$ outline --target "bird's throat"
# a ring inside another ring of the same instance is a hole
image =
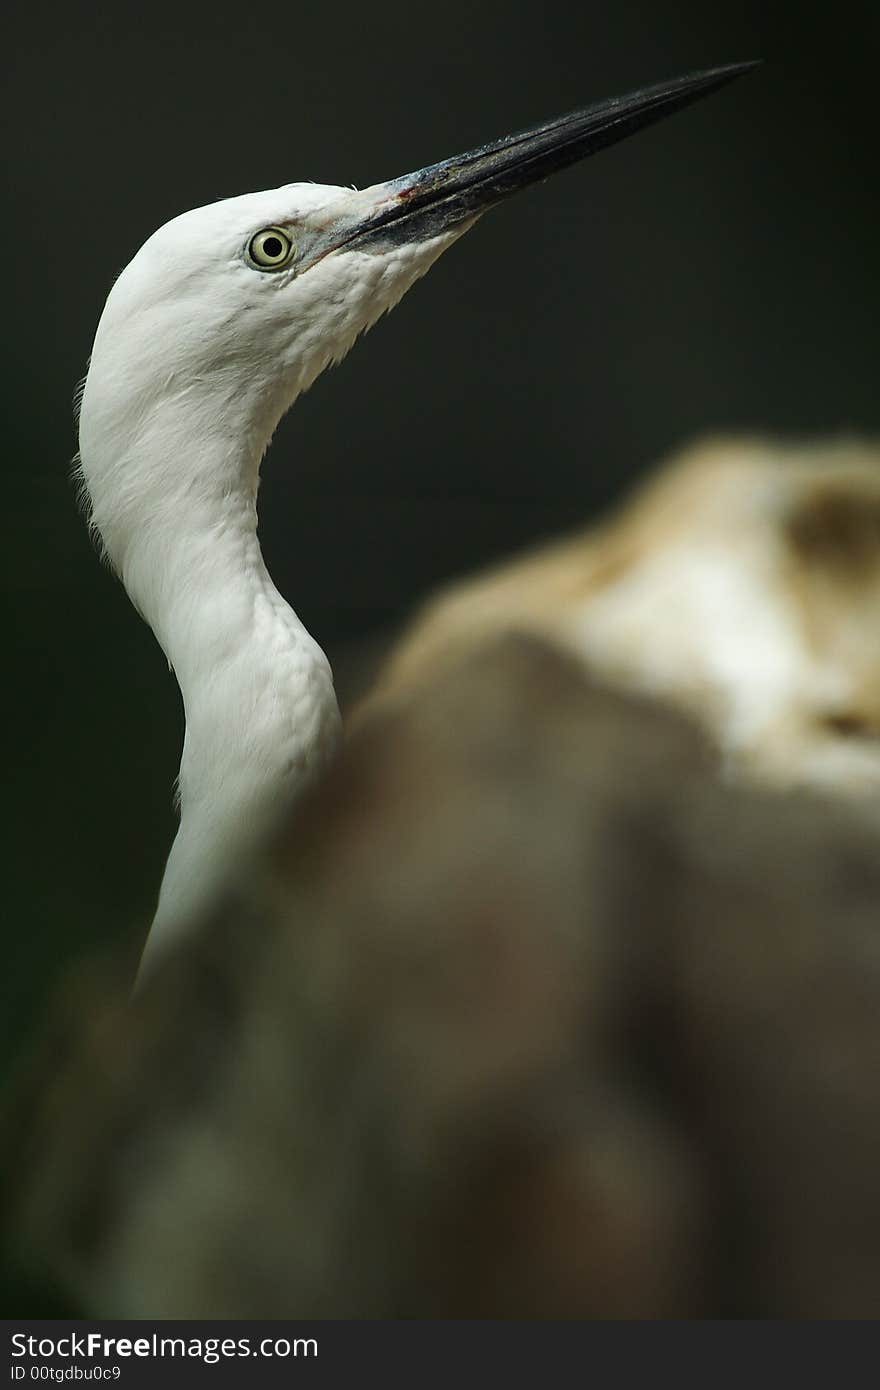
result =
[[[310,782],[335,745],[339,718],[327,658],[270,579],[258,542],[254,496],[226,493],[200,515],[190,506],[185,527],[175,535],[165,526],[161,535],[161,574],[157,558],[149,565],[133,551],[130,574],[152,574],[152,582],[131,594],[156,634],[177,677],[183,698],[186,726],[179,780],[181,822],[166,870],[149,946],[151,958],[201,913],[231,875],[245,871],[250,854],[288,804]]]

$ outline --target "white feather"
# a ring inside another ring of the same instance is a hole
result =
[[[367,251],[342,248],[316,259],[305,272],[258,273],[244,253],[250,239],[260,228],[280,225],[311,242],[377,208],[388,191],[298,184],[227,200],[181,215],[151,236],[113,286],[99,325],[80,406],[80,469],[94,529],[136,607],[152,628],[179,680],[185,708],[186,732],[179,778],[181,822],[165,874],[150,943],[151,957],[172,940],[244,857],[289,796],[304,787],[335,744],[338,716],[328,661],[269,578],[258,543],[256,502],[261,460],[282,414],[326,366],[343,358],[359,335],[387,311],[471,223],[432,238]]]

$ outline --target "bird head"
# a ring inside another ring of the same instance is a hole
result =
[[[365,190],[301,183],[220,201],[179,215],[152,235],[115,282],[99,325],[80,410],[80,467],[96,527],[113,562],[122,569],[131,535],[165,522],[182,500],[241,488],[254,495],[260,458],[282,413],[328,364],[343,357],[358,336],[381,316],[482,213],[516,191],[638,130],[716,89],[752,65],[739,64],[696,74],[595,105]]]

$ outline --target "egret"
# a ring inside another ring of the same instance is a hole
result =
[[[754,66],[748,62],[707,70],[588,107],[365,190],[300,182],[211,204],[179,215],[149,238],[112,287],[99,323],[80,405],[79,465],[91,526],[128,594],[162,646],[180,687],[186,719],[179,783],[180,824],[168,858],[144,961],[157,959],[262,838],[281,806],[311,781],[337,742],[339,717],[328,659],[268,576],[258,541],[256,503],[261,461],[281,416],[327,366],[342,359],[354,343],[488,209],[512,193],[629,135],[721,87]]]

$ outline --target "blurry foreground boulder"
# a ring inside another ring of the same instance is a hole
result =
[[[599,677],[626,689],[653,695],[696,717],[733,771],[768,785],[811,785],[849,795],[880,791],[880,446],[871,442],[825,441],[785,445],[754,438],[734,438],[695,445],[652,476],[621,508],[598,525],[458,584],[431,599],[394,650],[374,694],[378,702],[395,690],[418,688],[457,653],[478,648],[503,631],[532,632],[572,653]]]
[[[868,804],[752,793],[720,784],[697,730],[664,708],[590,685],[577,663],[532,639],[510,637],[442,673],[432,687],[363,721],[324,784],[298,809],[258,872],[131,1006],[94,996],[71,1009],[79,1021],[59,1042],[51,1085],[34,1085],[16,1120],[7,1185],[21,1251],[67,1283],[87,1310],[103,1317],[875,1317],[880,1310],[880,829]]]

